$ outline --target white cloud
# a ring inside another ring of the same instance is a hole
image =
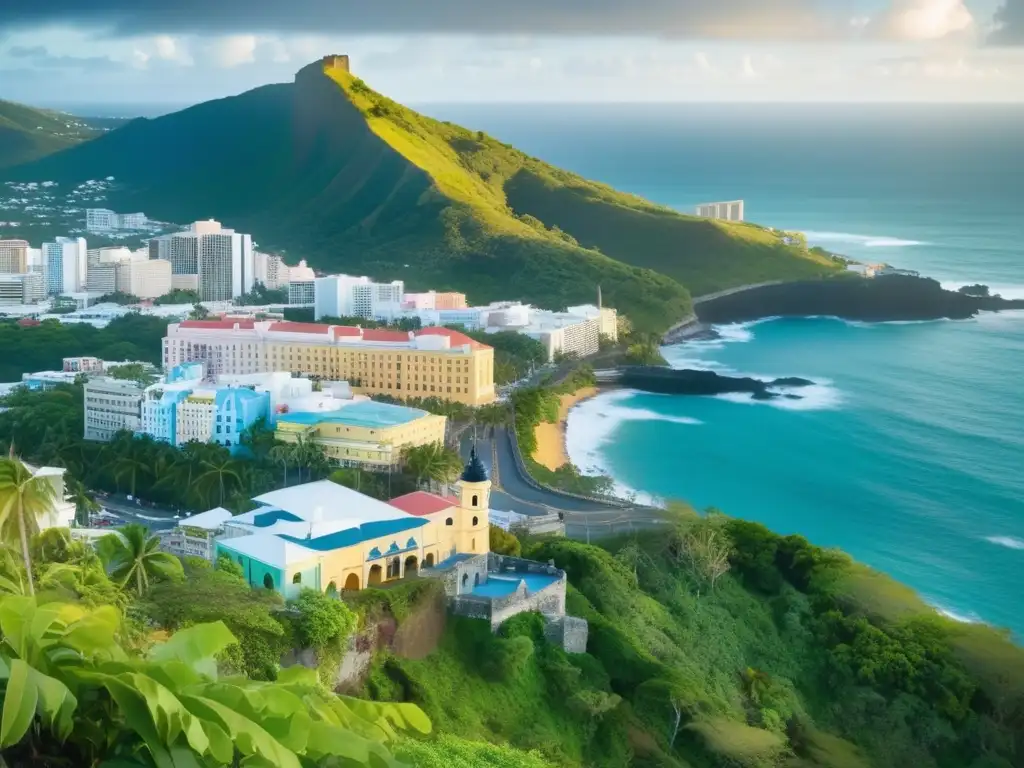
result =
[[[706,74],[716,74],[717,70],[710,60],[709,56],[704,52],[697,52],[693,54],[694,63],[699,71]]]
[[[892,39],[911,41],[926,41],[973,33],[975,25],[973,16],[962,0],[893,0],[892,4],[886,12],[870,25],[879,36]]]
[[[761,75],[757,70],[754,65],[752,56],[749,54],[745,54],[742,59],[741,77],[745,79],[756,79],[761,77]]]
[[[256,36],[252,35],[230,35],[215,39],[209,46],[209,50],[215,65],[224,68],[230,68],[245,64],[254,63],[256,59],[255,55],[258,43]]]

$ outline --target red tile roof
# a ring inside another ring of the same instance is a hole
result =
[[[364,329],[362,335],[363,341],[389,342],[393,343],[398,342],[409,342],[409,333],[404,331],[398,331],[382,329]]]
[[[333,333],[335,338],[344,337],[359,337],[362,333],[362,329],[354,326],[333,326]]]
[[[40,320],[33,318],[23,317],[17,321],[17,325],[24,327],[28,327],[37,326],[41,324]]]
[[[324,324],[285,321],[273,322],[269,327],[269,331],[276,332],[318,334],[329,334],[331,326]]]
[[[237,325],[239,329],[243,329],[250,330],[254,328],[254,320],[232,319],[220,320],[185,320],[179,325],[184,328],[203,329],[233,329]]]
[[[391,500],[387,503],[414,516],[422,516],[442,511],[454,506],[458,506],[459,502],[455,497],[443,497],[423,491],[416,491]]]
[[[489,346],[478,342],[462,332],[447,328],[434,326],[421,329],[417,332],[417,336],[426,335],[448,336],[452,347],[462,346],[468,344],[474,349],[486,349],[490,348]]]

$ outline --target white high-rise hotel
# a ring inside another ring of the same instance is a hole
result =
[[[170,261],[173,288],[198,290],[202,301],[225,301],[252,291],[255,280],[255,263],[251,237],[225,228],[216,220],[194,222],[188,231],[156,238],[150,241],[150,257]]]

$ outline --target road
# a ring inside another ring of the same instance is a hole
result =
[[[525,481],[521,475],[513,455],[508,432],[505,428],[496,428],[492,439],[490,428],[477,428],[475,442],[478,454],[500,490],[492,490],[492,506],[499,509],[506,505],[508,509],[528,515],[547,514],[554,512],[597,513],[608,513],[618,516],[626,514],[625,510],[613,506],[581,499],[577,499],[548,491],[539,490]],[[471,429],[462,437],[461,450],[464,459],[468,460],[470,449],[474,443],[474,434]],[[495,458],[497,463],[497,475],[494,471]]]
[[[174,511],[145,505],[138,505],[129,501],[125,498],[113,496],[97,496],[96,501],[108,512],[115,515],[126,523],[139,523],[155,531],[173,528],[177,523]]]

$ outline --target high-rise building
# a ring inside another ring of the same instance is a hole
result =
[[[254,252],[254,282],[262,283],[269,291],[287,287],[289,283],[289,269],[278,255],[259,252]]]
[[[42,247],[44,273],[48,295],[57,295],[82,292],[86,289],[87,271],[87,247],[85,238],[57,237],[54,242],[44,243]]]
[[[494,400],[493,348],[446,328],[425,328],[415,333],[307,323],[242,320],[220,320],[212,321],[187,321],[170,325],[162,346],[165,369],[187,362],[205,362],[206,375],[211,378],[224,374],[244,374],[283,371],[320,380],[348,380],[356,390],[369,395],[384,394],[396,397],[433,397],[474,405],[486,404]]]
[[[430,291],[423,293],[407,293],[403,295],[402,302],[404,308],[422,310],[459,310],[468,308],[465,294],[457,292],[442,292]]]
[[[314,302],[315,317],[318,321],[321,317],[360,317],[370,319],[392,320],[401,311],[404,286],[402,280],[384,284],[372,282],[367,276],[332,275],[315,279]]]
[[[134,213],[120,214],[108,209],[86,209],[86,231],[91,232],[106,232],[120,230],[141,230],[147,226],[148,220],[145,214],[140,212]]]
[[[16,274],[28,272],[29,243],[24,240],[0,240],[0,273],[7,274]]]
[[[696,215],[700,217],[740,222],[744,221],[744,200],[737,200],[735,201],[718,202],[701,204],[696,207]]]
[[[221,301],[230,300],[251,291],[255,280],[255,263],[250,235],[223,228],[219,222],[211,220],[193,222],[189,231],[152,239],[149,243],[149,258],[170,261],[173,276],[195,275],[197,288],[203,301]],[[176,280],[175,288],[183,285],[182,280]]]

